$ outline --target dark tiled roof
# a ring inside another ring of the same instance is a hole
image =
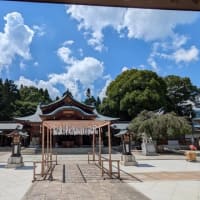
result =
[[[95,114],[91,114],[87,113],[81,109],[77,107],[73,106],[63,106],[61,107],[60,107],[56,109],[52,112],[47,114],[42,114],[39,116],[50,116],[54,115],[59,112],[65,110],[75,110],[81,113],[86,116],[95,116],[93,117],[97,116]]]
[[[34,123],[38,122],[42,122],[41,118],[40,117],[41,113],[42,114],[41,108],[40,110],[40,105],[38,105],[37,108],[36,112],[32,115],[30,115],[28,116],[15,118],[15,120],[20,121],[36,122]]]
[[[97,118],[96,116],[96,120],[105,121],[112,121],[119,120],[119,118],[114,118],[102,115],[98,113],[96,109],[95,110],[94,108],[93,113],[96,114]]]

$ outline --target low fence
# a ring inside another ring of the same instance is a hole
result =
[[[57,155],[58,154],[54,155],[53,156],[54,159],[47,161],[49,160],[39,161],[34,161],[33,164],[33,178],[32,182],[37,181],[35,180],[42,180],[40,179],[44,180],[48,178],[47,177],[48,175],[49,179],[48,177],[49,180],[53,180],[53,170],[58,163],[57,162]],[[44,166],[43,171],[42,169],[42,165]],[[39,179],[38,178],[39,176]]]
[[[98,154],[93,154],[92,152],[88,152],[88,162],[89,164],[92,160],[92,162],[96,162],[97,160],[97,165],[100,167],[102,176],[104,176],[104,174],[107,174],[110,178],[114,178],[115,177],[119,179],[120,179],[120,160],[112,160],[114,159],[109,160],[108,158],[101,156],[103,155],[99,156]],[[117,171],[113,171],[113,164],[116,163],[116,167]],[[107,164],[107,165],[105,164],[106,162]],[[98,159],[95,158],[97,157]]]

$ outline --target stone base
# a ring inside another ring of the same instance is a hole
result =
[[[6,166],[6,168],[13,168],[20,167],[24,166],[24,164],[22,156],[18,157],[10,157],[8,158],[8,162]]]
[[[155,146],[153,143],[142,143],[142,154],[148,156],[156,156],[157,154]]]
[[[122,155],[121,159],[121,163],[125,166],[136,166],[137,164],[137,162],[134,155]]]

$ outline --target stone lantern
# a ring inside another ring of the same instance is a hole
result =
[[[14,168],[24,166],[23,158],[21,154],[21,139],[22,137],[26,137],[28,136],[27,133],[23,133],[22,131],[18,129],[18,127],[17,126],[16,130],[13,131],[6,136],[13,138],[12,139],[12,150],[11,155],[8,159],[8,161],[6,167],[9,168]]]
[[[122,159],[121,157],[122,161],[121,159],[123,165],[126,166],[130,166],[137,165],[137,162],[134,155],[131,152],[131,142],[130,131],[129,133],[128,129],[126,133],[122,135],[123,150]]]

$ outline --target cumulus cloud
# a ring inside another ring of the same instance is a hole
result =
[[[58,57],[67,64],[71,64],[74,63],[74,59],[71,55],[71,50],[67,47],[63,47],[65,46],[61,47],[60,47],[57,52]]]
[[[81,60],[74,60],[74,61],[71,65],[67,67],[66,72],[61,74],[50,74],[49,77],[49,81],[52,85],[61,84],[66,88],[64,89],[69,89],[75,97],[80,98],[79,94],[87,88],[93,88],[93,85],[96,80],[102,77],[104,68],[103,63],[96,59],[92,57],[86,57]]]
[[[62,47],[58,49],[57,54],[61,60],[67,64],[66,71],[60,74],[53,73],[48,75],[48,79],[47,81],[41,80],[35,80],[33,81],[22,76],[16,82],[16,84],[20,86],[22,84],[28,86],[34,86],[38,88],[47,88],[51,97],[54,98],[61,95],[58,89],[57,88],[58,86],[62,86],[65,90],[69,89],[72,93],[74,97],[80,100],[82,99],[83,91],[90,87],[91,91],[94,91],[94,85],[95,81],[101,80],[105,81],[103,73],[104,73],[104,66],[103,62],[100,61],[95,58],[91,57],[85,57],[82,59],[78,59],[72,56],[73,52],[67,47],[62,46]]]
[[[31,58],[30,49],[30,45],[32,41],[34,35],[34,31],[27,25],[24,22],[24,20],[21,14],[17,12],[11,12],[13,13],[8,13],[4,18],[5,22],[6,21],[3,32],[0,32],[0,71],[4,68],[9,66],[12,63],[16,56],[19,56],[25,60],[27,60]]]
[[[161,39],[174,35],[174,30],[177,25],[184,24],[188,24],[194,22],[197,18],[197,14],[195,13],[182,12],[174,11],[159,10],[141,9],[128,9],[125,15],[124,20],[124,27],[128,29],[128,37],[130,38],[143,39],[147,41]]]
[[[67,6],[66,9],[66,13],[70,15],[71,17],[79,22],[78,29],[81,30],[81,29],[85,30],[86,35],[89,36],[88,40],[88,44],[94,47],[96,51],[100,51],[104,48],[103,41],[103,29],[107,27],[113,27],[115,30],[120,31],[122,24],[123,20],[123,16],[126,10],[127,9],[121,8],[115,8],[115,9],[108,7],[99,7],[93,6],[95,7],[87,6],[77,6],[73,5],[71,6]]]
[[[124,8],[99,7],[89,6],[79,6],[74,5],[66,7],[66,13],[70,15],[73,19],[77,20],[79,24],[78,29],[83,29],[88,37],[88,44],[94,47],[96,50],[101,51],[103,48],[103,30],[108,27],[111,27],[118,32],[121,36],[125,36],[129,38],[137,39],[141,39],[146,41],[159,40],[169,37],[173,37],[176,33],[175,34],[175,29],[177,25],[189,24],[194,22],[197,18],[198,14],[194,12],[193,13],[185,11],[169,11],[159,10]]]
[[[176,62],[176,63],[183,62],[188,63],[192,61],[197,61],[199,56],[199,50],[194,46],[192,46],[188,49],[182,49],[184,48],[179,49],[175,52],[173,53],[173,57]]]
[[[83,92],[81,91],[85,91],[89,87],[92,91],[94,88],[94,82],[102,78],[104,70],[104,63],[93,57],[85,57],[81,59],[77,59],[79,58],[73,56],[73,54],[72,50],[68,47],[67,46],[71,45],[75,42],[69,41],[65,41],[61,47],[57,50],[57,54],[60,59],[68,66],[66,66],[66,70],[64,73],[60,74],[52,74],[48,75],[49,81],[53,86],[60,85],[64,86],[65,90],[69,89],[76,98],[81,99]]]

